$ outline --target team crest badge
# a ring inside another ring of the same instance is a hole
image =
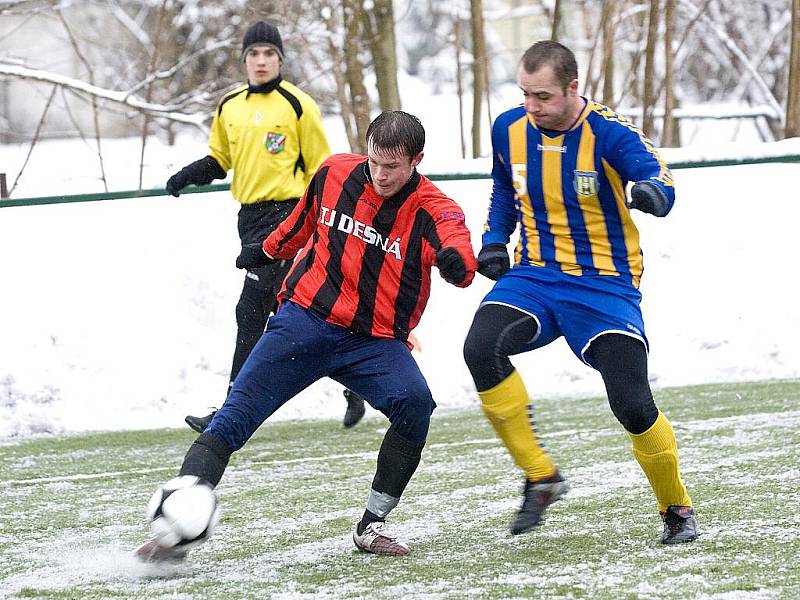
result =
[[[574,188],[576,193],[580,196],[593,196],[597,194],[597,172],[593,171],[576,171],[574,173]]]
[[[268,132],[265,136],[263,142],[267,151],[273,154],[277,154],[284,150],[287,135],[273,132]]]

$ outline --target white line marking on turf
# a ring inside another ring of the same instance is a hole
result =
[[[702,419],[679,422],[678,427],[693,431],[711,430],[743,421],[752,426],[776,423],[787,427],[800,417],[800,411],[786,411],[777,413],[771,412],[749,414],[707,419]],[[66,476],[23,479],[0,481],[0,486],[19,486],[110,478],[122,476],[174,471],[174,466],[132,470],[70,475]],[[285,465],[322,462],[344,459],[373,459],[377,453],[377,451],[329,455],[291,459],[261,460],[257,458],[247,461],[245,465]],[[495,438],[436,443],[429,445],[429,449],[482,445],[496,445],[500,442]],[[582,430],[565,430],[545,434],[548,439],[560,438],[591,433],[603,435],[618,435],[619,431],[613,430],[586,429]]]

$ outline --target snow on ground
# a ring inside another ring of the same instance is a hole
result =
[[[181,426],[185,413],[201,413],[223,401],[235,334],[234,309],[243,277],[232,265],[237,254],[236,204],[226,192],[0,209],[0,437],[22,437],[37,433]],[[800,205],[790,192],[800,170],[795,163],[675,170],[678,203],[666,220],[636,213],[645,254],[644,313],[651,350],[651,378],[655,387],[709,382],[800,377],[800,358],[795,340],[800,329],[793,278],[795,224],[800,220]],[[474,389],[461,356],[461,346],[476,307],[492,284],[480,276],[468,290],[455,289],[436,277],[431,299],[417,333],[423,347],[416,357],[441,408],[477,405]],[[94,149],[80,140],[57,140],[38,144],[14,197],[26,197],[102,191]],[[557,397],[604,393],[597,373],[578,362],[561,339],[545,349],[514,359],[534,396]],[[420,115],[428,130],[427,153],[420,170],[425,173],[488,170],[488,159],[462,162],[450,97],[426,97],[421,89],[409,110]],[[204,135],[184,135],[173,148],[149,141],[143,188],[162,187],[169,173],[206,153]],[[666,151],[667,161],[800,153],[800,139],[771,144],[744,143],[737,146],[720,142]],[[324,379],[282,408],[274,418],[340,417],[345,406],[339,385]],[[114,190],[136,188],[138,181],[139,140],[104,140],[105,164]],[[441,182],[440,186],[464,206],[477,250],[491,184],[488,180]],[[23,146],[0,146],[0,164],[10,165],[10,185],[28,150]],[[338,120],[325,120],[334,151],[346,151]]]

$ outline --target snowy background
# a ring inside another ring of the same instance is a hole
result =
[[[0,209],[0,438],[17,438],[46,433],[183,426],[185,413],[203,414],[224,400],[235,334],[235,308],[244,275],[233,266],[239,248],[236,228],[237,203],[228,192]],[[800,354],[796,341],[800,328],[794,279],[796,226],[800,219],[796,188],[800,164],[761,165],[675,170],[677,206],[665,220],[635,212],[645,254],[643,311],[651,349],[650,375],[654,387],[714,382],[800,377]],[[422,349],[414,353],[441,409],[477,405],[477,397],[460,351],[475,309],[492,284],[480,276],[466,291],[451,287],[436,276],[429,306],[416,332]],[[14,194],[16,198],[102,191],[95,149],[80,141],[46,141],[37,145]],[[404,108],[420,116],[429,133],[422,173],[489,171],[489,160],[461,161],[455,100],[410,79],[403,82]],[[573,357],[562,339],[547,348],[514,359],[533,396],[555,399],[604,393],[600,376]],[[704,143],[663,152],[668,161],[800,153],[800,139],[760,145],[738,127],[734,144],[726,123],[714,123],[694,138]],[[205,134],[189,132],[170,148],[155,140],[148,141],[143,187],[160,189],[173,171],[207,153]],[[340,385],[324,379],[288,403],[273,418],[341,418],[345,407]],[[138,183],[139,140],[104,140],[104,156],[112,190],[133,189]],[[477,252],[490,186],[490,180],[439,183],[465,209]],[[0,146],[0,161],[12,182],[25,159],[28,146]],[[333,151],[347,151],[338,117],[325,120]],[[512,85],[494,106],[508,107],[519,101]]]

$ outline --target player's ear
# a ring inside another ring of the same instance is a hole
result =
[[[421,161],[424,155],[424,152],[421,152],[411,159],[411,166],[415,168]]]
[[[578,94],[578,83],[579,85],[578,79],[574,79],[568,84],[567,89],[569,94],[570,92],[573,96]]]

